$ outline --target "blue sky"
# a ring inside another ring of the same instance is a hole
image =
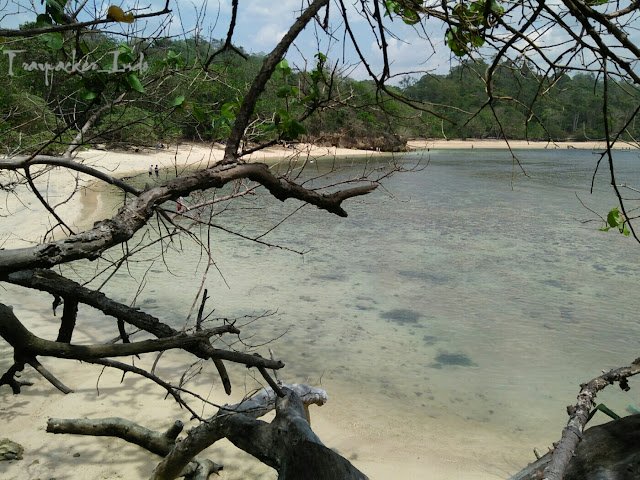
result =
[[[252,53],[268,52],[276,45],[300,12],[302,0],[250,0],[240,2],[237,23],[234,38],[236,43]],[[444,42],[444,30],[435,24],[428,24],[435,52],[429,42],[419,36],[418,32],[398,19],[390,24],[401,40],[389,38],[389,52],[393,60],[392,73],[415,71],[446,73],[454,60]],[[363,66],[357,64],[357,57],[349,41],[343,46],[342,25],[335,5],[331,5],[330,16],[333,28],[340,33],[332,40],[315,24],[309,26],[289,52],[288,57],[291,62],[303,67],[305,57],[310,62],[317,50],[327,54],[332,63],[338,62],[355,78],[366,78],[366,72]],[[200,34],[216,38],[225,38],[231,11],[231,0],[208,0]],[[362,50],[378,72],[382,67],[380,51],[367,23],[352,7],[348,16]],[[194,29],[196,16],[193,6],[183,1],[175,11],[181,21],[175,19],[169,31],[176,34],[182,27],[189,30]],[[162,0],[154,0],[152,5],[159,7],[163,4]]]
[[[302,0],[241,0],[234,39],[234,43],[253,53],[268,52],[275,46],[298,15],[302,4]],[[444,43],[444,31],[435,24],[426,24],[432,43],[420,37],[417,31],[397,19],[391,24],[392,30],[403,40],[388,38],[393,75],[403,72],[425,72],[446,73],[455,60]],[[356,55],[348,40],[343,46],[342,25],[336,7],[332,4],[330,16],[333,28],[339,33],[332,40],[316,25],[310,25],[289,52],[287,57],[293,65],[303,67],[305,58],[311,63],[317,50],[327,54],[333,65],[337,62],[350,76],[360,79],[367,77],[363,65],[358,65]],[[184,32],[191,36],[197,27],[198,9],[202,13],[199,32],[206,38],[225,38],[231,11],[231,0],[207,0],[197,5],[191,2],[171,0],[172,18],[167,32],[172,35],[178,35]],[[352,6],[348,17],[362,49],[377,73],[383,68],[380,51],[367,23]],[[88,2],[88,13],[81,19],[88,19],[93,16],[93,12],[105,12],[110,4],[120,5],[125,11],[137,8],[147,11],[160,10],[164,5],[164,0],[118,0],[114,2]],[[34,21],[30,0],[9,0],[4,11],[17,14],[2,18],[0,13],[0,27],[14,27],[26,21]],[[109,25],[110,31],[142,27],[138,24],[131,27],[124,25]],[[35,1],[36,13],[42,13],[45,7]],[[150,21],[146,31],[152,31],[156,23]],[[419,77],[422,73],[414,73],[413,77]],[[70,0],[70,5],[74,4],[77,0]]]
[[[392,75],[398,75],[394,81],[398,82],[406,72],[416,79],[426,73],[445,73],[458,62],[445,44],[443,27],[433,20],[423,22],[424,31],[420,31],[406,25],[399,19],[386,23],[397,37],[388,36]],[[303,0],[240,0],[238,20],[233,42],[252,53],[268,52],[275,46],[299,13]],[[358,64],[358,59],[348,39],[343,45],[342,22],[336,5],[332,2],[330,19],[336,35],[331,39],[314,23],[308,26],[288,54],[288,58],[293,66],[304,67],[305,59],[312,63],[315,52],[320,51],[328,56],[332,65],[337,62],[343,72],[357,79],[367,78],[364,66]],[[171,0],[172,16],[166,34],[179,35],[185,32],[190,37],[198,29],[199,33],[206,38],[220,39],[225,37],[231,12],[231,0],[207,0],[199,3],[175,0]],[[360,0],[345,0],[349,6],[348,17],[362,50],[377,74],[382,70],[381,54],[367,22],[359,13],[355,5],[360,5]],[[10,28],[34,19],[33,4],[37,13],[43,13],[44,7],[40,1],[22,0],[0,0],[0,26]],[[83,20],[104,16],[109,4],[120,5],[125,11],[134,10],[138,13],[161,10],[164,6],[164,0],[89,0],[85,7],[86,13],[79,18]],[[564,51],[567,46],[562,44],[569,36],[560,29],[544,27],[538,33],[530,32],[530,39],[549,48],[549,53]],[[158,19],[147,22],[139,21],[132,25],[120,24],[108,24],[109,31],[145,29],[142,33],[151,34],[157,25]],[[547,6],[563,9],[558,0],[547,0]],[[640,35],[637,30],[629,28],[629,33],[635,41]],[[82,0],[68,0],[70,6],[81,4]],[[519,19],[517,10],[511,23],[517,24]],[[515,46],[525,47],[524,42],[518,41]],[[638,59],[630,59],[637,64]]]

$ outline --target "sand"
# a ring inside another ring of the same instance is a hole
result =
[[[170,400],[165,400],[163,390],[140,378],[128,375],[122,383],[119,373],[108,371],[100,375],[100,369],[75,362],[44,359],[44,363],[73,389],[74,393],[63,396],[28,368],[23,377],[36,383],[15,397],[6,386],[0,389],[0,420],[4,423],[0,435],[21,443],[25,448],[25,459],[14,462],[0,462],[0,480],[45,479],[147,479],[157,460],[145,451],[117,439],[52,435],[45,432],[46,420],[51,417],[65,418],[122,416],[159,430],[164,430],[177,418],[191,426],[195,423]],[[362,415],[349,421],[348,412],[353,410],[353,405],[343,406],[336,392],[329,391],[330,401],[325,407],[312,409],[313,428],[328,446],[336,448],[374,480],[392,478],[407,480],[428,478],[475,479],[505,478],[507,473],[491,467],[491,460],[479,458],[472,464],[460,452],[460,446],[448,444],[446,431],[442,432],[438,442],[413,451],[404,448],[405,440],[372,429],[365,420],[368,414],[385,415],[373,405],[362,405]],[[81,152],[81,161],[120,177],[148,171],[150,165],[179,172],[187,168],[210,165],[222,158],[223,150],[221,146],[184,145],[180,147],[135,153],[92,150]],[[73,176],[59,169],[50,169],[36,182],[43,192],[48,187],[51,201],[64,201],[79,184],[80,195],[60,205],[56,210],[73,230],[87,228],[101,215],[103,201],[91,178]],[[2,218],[4,248],[28,245],[40,240],[53,223],[40,205],[22,194],[8,197],[0,213],[12,215]],[[14,304],[19,318],[37,334],[50,338],[57,334],[58,322],[51,322],[51,298],[45,295],[29,293],[29,301],[24,301],[24,292],[10,286],[3,294],[3,301]],[[226,465],[221,479],[274,479],[275,472],[232,447],[223,443],[210,448],[206,456]],[[341,156],[374,156],[377,152],[297,145],[293,148],[271,148],[254,154],[251,160],[275,163],[293,161],[294,156],[316,161]],[[213,367],[207,364],[195,387],[201,394],[219,403],[238,401],[252,385],[235,381],[233,397],[228,398],[223,393]],[[79,325],[91,325],[78,330],[74,342],[91,342],[112,333],[113,327],[109,321],[96,324],[95,318],[102,318],[97,312],[82,308]],[[425,141],[411,141],[411,148],[507,148],[503,141]],[[162,372],[175,381],[184,366],[192,361],[192,357],[176,352],[165,355],[161,363]],[[468,437],[471,444],[494,445],[497,458],[508,448],[508,439],[493,438],[488,432],[475,432]],[[0,371],[4,372],[12,362],[12,350],[0,342]],[[548,144],[512,142],[512,148],[551,148]],[[552,147],[602,148],[594,144],[559,144]],[[233,379],[246,378],[246,369],[239,368],[232,372]],[[144,356],[136,365],[150,365],[154,356]],[[448,428],[467,429],[468,425],[462,419],[459,424]],[[56,235],[64,234],[57,228]]]
[[[437,149],[506,149],[510,148],[515,150],[520,149],[580,149],[598,151],[603,151],[606,147],[606,143],[597,141],[587,142],[550,142],[540,141],[510,140],[508,143],[503,140],[481,140],[477,139],[463,140],[455,139],[449,140],[433,139],[418,139],[408,141],[408,146],[410,150]],[[616,149],[628,149],[637,148],[637,145],[620,142],[613,147]]]

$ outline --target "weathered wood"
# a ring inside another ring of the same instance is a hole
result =
[[[137,354],[162,351],[201,343],[212,336],[235,330],[232,325],[224,325],[191,334],[181,334],[153,340],[146,340],[132,343],[122,344],[73,345],[65,343],[51,341],[38,337],[27,330],[14,314],[12,309],[0,303],[0,336],[6,340],[19,353],[28,357],[32,357],[40,355],[59,358],[76,359],[96,359],[108,357],[128,356]]]
[[[249,399],[236,405],[223,407],[215,416],[190,431],[186,438],[178,444],[155,469],[151,480],[167,480],[175,478],[190,458],[222,438],[226,438],[235,445],[278,471],[280,480],[306,479],[311,480],[363,480],[367,477],[339,454],[325,447],[311,428],[305,413],[305,405],[326,403],[327,397],[324,391],[303,385],[282,385],[283,397],[279,397],[270,389],[264,389]],[[256,419],[275,407],[276,417],[270,424]]]
[[[165,456],[171,451],[175,444],[177,436],[182,429],[182,422],[177,421],[164,433],[157,432],[125,419],[117,417],[98,419],[62,419],[50,418],[47,423],[46,431],[50,433],[116,437],[139,446],[159,456]],[[202,479],[206,480],[211,473],[216,473],[222,470],[222,466],[207,459],[198,459],[194,458],[181,473],[180,476],[189,475],[193,480]]]
[[[153,214],[156,207],[167,201],[189,194],[194,191],[221,187],[236,180],[247,179],[261,184],[276,198],[282,201],[291,198],[300,200],[345,218],[348,214],[341,206],[343,201],[354,196],[365,195],[376,189],[377,185],[372,183],[327,194],[305,188],[284,178],[276,177],[269,169],[268,165],[259,163],[243,163],[235,160],[235,163],[221,164],[170,180],[162,185],[142,192],[125,205],[111,218],[96,223],[93,228],[83,232],[71,235],[65,239],[47,242],[31,247],[0,250],[0,275],[31,268],[50,267],[75,260],[84,259],[95,260],[107,249],[131,239],[136,232],[146,225]]]
[[[0,275],[0,280],[25,287],[39,290],[61,296],[73,295],[79,302],[93,307],[101,311],[105,314],[126,322],[159,338],[163,338],[180,334],[177,330],[162,322],[157,318],[145,312],[113,300],[101,292],[89,289],[49,269],[32,269]],[[217,349],[203,342],[195,345],[184,346],[185,350],[203,359],[212,359],[218,371],[227,394],[231,394],[231,383],[222,360],[226,360],[246,365],[252,367],[263,367],[271,369],[279,369],[285,367],[282,361],[264,358],[258,355],[252,355],[241,352]],[[238,329],[231,329],[228,333],[239,333]]]
[[[71,343],[72,335],[75,328],[78,309],[78,300],[73,296],[68,296],[64,298],[63,310],[63,314],[61,318],[61,324],[56,342]]]

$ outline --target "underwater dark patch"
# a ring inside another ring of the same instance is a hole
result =
[[[450,277],[444,274],[425,271],[406,270],[397,271],[399,275],[411,279],[420,280],[426,283],[429,283],[437,285],[442,285],[447,283],[450,281]]]
[[[434,364],[429,365],[433,368],[437,368],[439,369],[445,366],[452,366],[473,367],[478,365],[469,358],[466,354],[462,353],[455,353],[441,352],[436,356]]]
[[[413,324],[417,323],[422,316],[419,312],[409,309],[394,309],[381,313],[381,318],[400,324]]]
[[[428,335],[424,335],[423,338],[424,343],[428,346],[433,345],[438,341],[438,338],[435,336]]]
[[[347,279],[346,275],[345,275],[341,273],[332,273],[328,274],[316,275],[315,277],[321,280],[332,281],[344,281]]]
[[[564,307],[560,307],[559,309],[560,313],[560,317],[564,320],[569,321],[573,321],[574,319],[574,315],[572,310],[568,308]]]

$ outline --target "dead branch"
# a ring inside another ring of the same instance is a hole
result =
[[[159,338],[177,335],[179,332],[155,317],[147,313],[112,300],[103,293],[89,289],[50,270],[36,269],[16,272],[4,276],[0,275],[0,279],[24,287],[36,289],[60,296],[73,295],[79,302],[93,307],[109,315],[126,322]],[[208,344],[202,343],[184,347],[186,350],[200,358],[207,359],[212,358],[217,368],[227,393],[231,393],[231,383],[225,368],[221,360],[227,360],[253,367],[261,366],[271,369],[279,369],[285,367],[283,362],[264,358],[256,355],[217,349]],[[230,329],[228,333],[240,333],[237,329]]]
[[[551,459],[544,471],[544,480],[562,480],[565,471],[583,435],[584,428],[590,417],[590,412],[596,405],[595,400],[597,393],[617,381],[624,391],[630,390],[626,379],[640,373],[640,358],[636,358],[631,365],[611,370],[591,380],[587,383],[582,384],[577,403],[567,408],[570,418],[567,425],[562,432],[562,436],[555,448]]]
[[[30,268],[47,267],[83,258],[93,260],[99,257],[105,250],[129,240],[137,231],[146,225],[155,208],[166,201],[174,199],[193,191],[212,188],[220,188],[230,182],[245,178],[261,184],[276,198],[282,201],[293,198],[309,203],[336,215],[346,217],[348,213],[341,207],[342,201],[355,196],[364,195],[374,190],[378,186],[372,183],[328,194],[324,194],[307,189],[284,178],[278,178],[271,173],[267,165],[258,163],[252,164],[237,163],[219,165],[171,180],[165,184],[146,191],[121,208],[112,218],[96,223],[92,229],[68,237],[62,240],[43,243],[33,247],[0,250],[0,275]]]
[[[116,437],[139,446],[155,454],[163,457],[167,455],[175,445],[177,437],[183,429],[182,421],[177,421],[163,433],[154,431],[122,418],[114,417],[115,418],[91,419],[62,419],[50,418],[47,422],[46,432],[50,433]],[[179,476],[191,475],[193,479],[207,479],[211,473],[217,473],[224,467],[208,460],[194,458],[185,468]],[[192,476],[200,470],[199,476]]]
[[[154,340],[147,340],[124,344],[72,345],[67,343],[51,341],[38,337],[25,328],[14,314],[12,308],[0,303],[0,336],[12,346],[16,352],[27,357],[44,356],[81,360],[134,355],[143,353],[156,352],[177,348],[184,348],[190,345],[202,343],[212,336],[230,332],[238,330],[231,325],[224,325],[191,334],[180,334]]]

